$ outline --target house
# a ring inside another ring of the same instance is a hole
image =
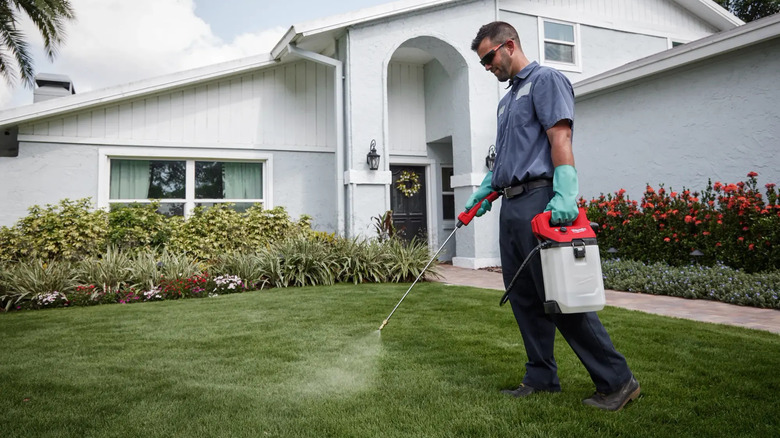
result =
[[[587,145],[588,153],[577,155],[578,168],[582,169],[581,184],[591,196],[624,188],[633,199],[640,199],[648,183],[657,188],[660,182],[679,191],[684,187],[695,191],[705,189],[709,179],[726,183],[745,181],[747,172],[758,172],[761,192],[764,184],[780,182],[780,46],[780,14],[776,14],[633,62],[578,82],[574,85],[578,116],[577,143]]]
[[[560,69],[575,83],[647,56],[739,26],[743,22],[708,0],[404,0],[291,27],[270,53],[92,92],[63,96],[0,112],[0,225],[12,225],[33,204],[54,203],[64,198],[92,197],[99,207],[158,198],[165,213],[187,215],[195,206],[234,201],[239,208],[255,202],[285,206],[292,215],[310,214],[315,228],[348,236],[372,236],[372,218],[392,209],[397,226],[424,237],[437,248],[454,228],[456,214],[486,173],[485,156],[495,137],[495,108],[504,90],[479,64],[469,45],[480,25],[500,18],[516,26],[527,57]],[[498,248],[488,236],[497,236],[497,215],[488,215],[461,229],[440,256],[460,266],[477,267],[498,265]],[[378,170],[369,169],[367,155],[379,154]]]

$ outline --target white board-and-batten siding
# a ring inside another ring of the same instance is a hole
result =
[[[391,154],[396,155],[427,156],[426,133],[425,100],[424,65],[411,63],[391,62],[388,68],[388,109],[389,131],[389,150]]]
[[[46,120],[20,127],[20,137],[25,140],[128,145],[228,147],[261,149],[308,150],[333,152],[336,145],[334,107],[333,70],[325,66],[306,61],[301,61],[220,80],[199,84],[169,92],[96,108],[68,116]]]

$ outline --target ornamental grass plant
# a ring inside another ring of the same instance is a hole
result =
[[[0,411],[4,413],[3,438],[162,437],[426,437],[703,437],[771,437],[780,429],[778,409],[780,337],[773,333],[677,319],[609,307],[598,313],[618,350],[624,354],[642,386],[642,396],[618,413],[600,411],[580,403],[594,391],[588,374],[560,336],[554,350],[564,391],[516,400],[498,391],[518,384],[523,375],[524,351],[511,310],[496,305],[501,292],[431,283],[418,284],[380,335],[378,325],[409,284],[354,284],[268,290],[200,299],[0,314],[3,347],[0,351]]]

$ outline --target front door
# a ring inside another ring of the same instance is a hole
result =
[[[391,189],[391,207],[393,211],[393,222],[397,231],[404,239],[409,240],[415,237],[426,239],[427,235],[426,183],[424,166],[390,166],[393,183]]]

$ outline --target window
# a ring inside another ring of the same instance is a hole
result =
[[[115,157],[110,159],[109,194],[109,205],[125,204],[136,202],[148,202],[152,199],[160,199],[160,212],[170,216],[189,215],[195,206],[207,207],[226,202],[234,203],[236,211],[244,211],[254,204],[264,202],[264,161],[220,161],[169,159],[144,159]]]
[[[451,185],[451,179],[454,174],[453,167],[441,167],[442,203],[442,220],[455,220],[455,206],[454,191]]]
[[[576,24],[540,19],[540,40],[542,45],[541,50],[543,63],[551,65],[559,68],[579,71],[580,65],[578,44],[579,36],[579,28]]]

